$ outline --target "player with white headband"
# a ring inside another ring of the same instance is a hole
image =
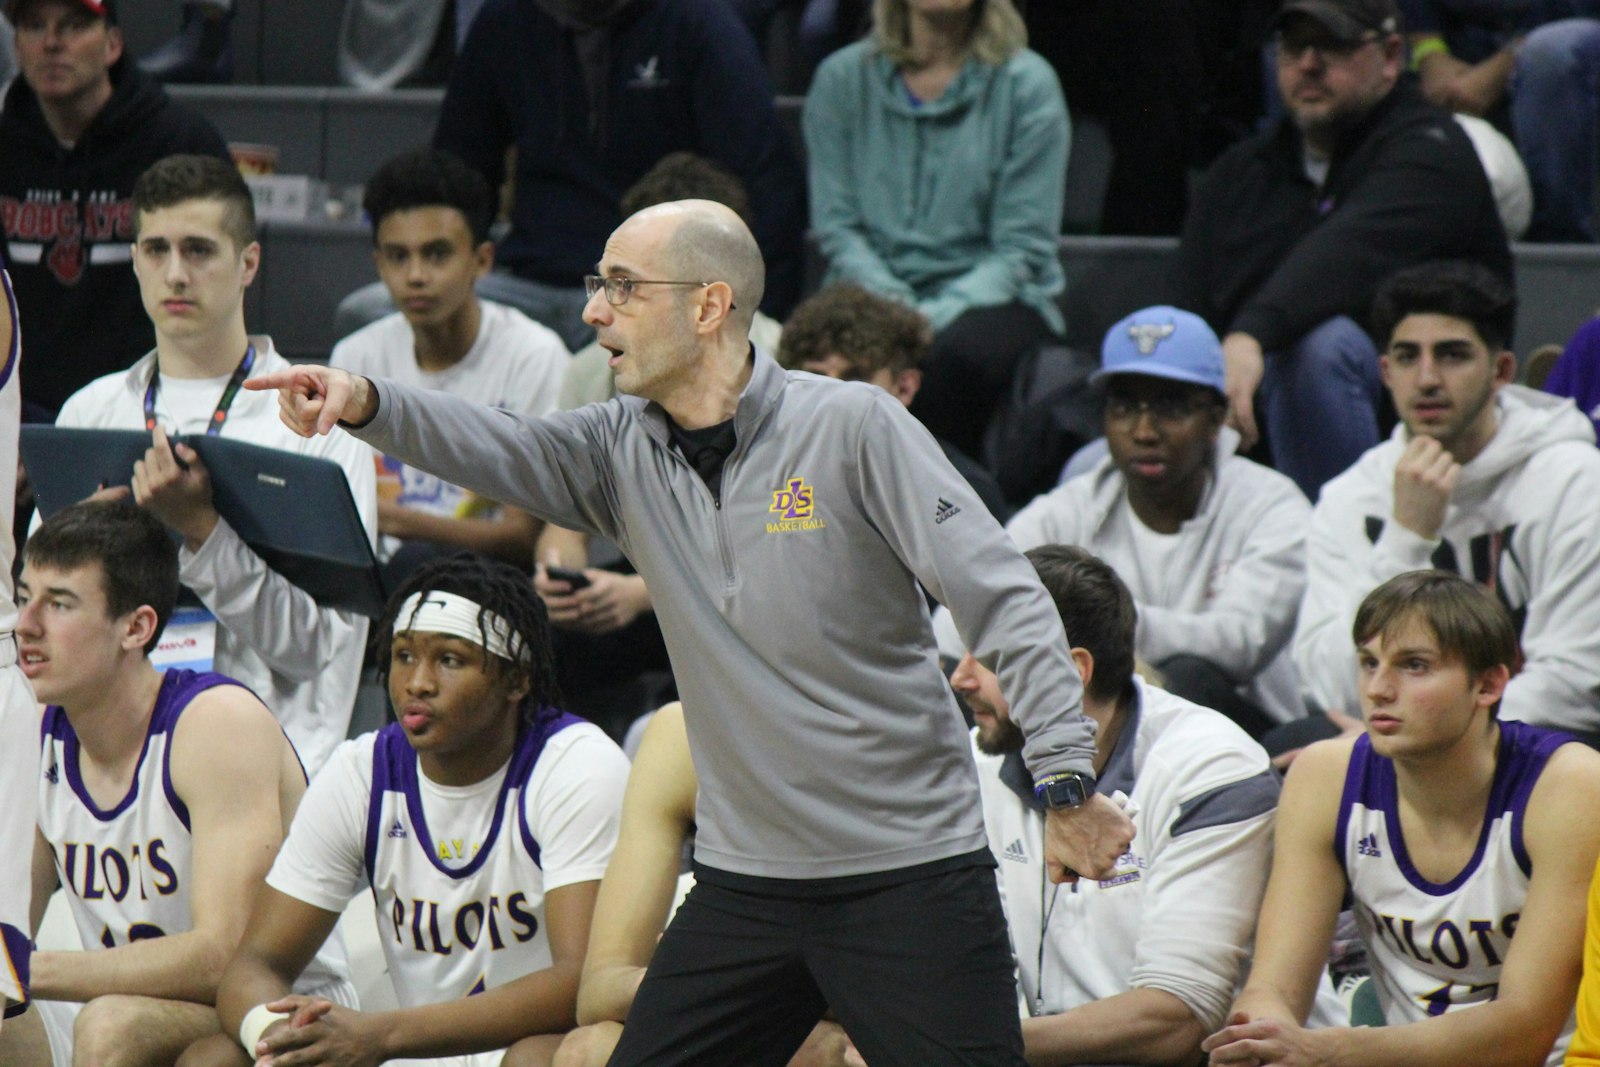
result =
[[[238,952],[223,978],[217,1001],[225,1035],[189,1048],[180,1067],[272,1063],[278,1056],[308,1067],[421,1062],[459,1067],[517,1067],[549,1063],[562,1034],[574,1025],[576,991],[598,884],[616,839],[628,761],[597,727],[560,710],[544,610],[527,577],[501,564],[463,555],[425,565],[396,592],[377,635],[397,723],[343,744],[314,782],[257,902]],[[365,1014],[288,992],[296,973],[335,925],[348,900],[369,885],[375,896],[380,934],[400,1010]]]

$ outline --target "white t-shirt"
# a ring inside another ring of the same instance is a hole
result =
[[[369,621],[356,613],[318,606],[310,595],[270,568],[225,521],[221,521],[198,552],[180,549],[180,578],[218,619],[213,667],[254,691],[277,716],[312,777],[348,732]],[[376,491],[370,447],[341,431],[303,439],[281,423],[276,393],[240,390],[220,431],[223,437],[334,461],[344,470],[360,517],[376,544]],[[145,424],[143,404],[155,357],[151,352],[128,369],[96,379],[69,398],[57,419],[58,426],[143,431]],[[163,376],[156,403],[157,419],[171,433],[205,433],[228,378],[186,380]],[[289,367],[266,337],[253,337],[257,355],[253,376]]]
[[[363,376],[394,380],[420,388],[441,391],[501,409],[537,417],[555,411],[570,357],[558,334],[511,307],[482,300],[479,336],[460,362],[442,371],[425,371],[416,363],[413,330],[398,311],[370,324],[336,344],[329,365]],[[398,480],[398,503],[443,517],[462,518],[481,514],[486,505],[469,492],[394,459],[380,456],[377,463],[392,486]],[[386,544],[386,554],[393,553],[394,545]]]
[[[1146,525],[1137,515],[1125,499],[1115,519],[1124,523],[1129,537],[1133,544],[1134,556],[1140,567],[1149,577],[1146,587],[1157,585],[1161,576],[1169,573],[1169,568],[1182,562],[1181,553],[1184,547],[1181,532],[1168,534],[1157,531]]]
[[[399,1004],[409,1007],[466,996],[550,966],[551,954],[544,926],[544,895],[557,887],[601,878],[615,844],[629,763],[619,750],[595,725],[564,715],[526,729],[509,764],[487,781],[460,789],[429,783],[398,724],[343,744],[310,788],[266,882],[279,891],[327,911],[342,912],[349,899],[370,884],[374,894],[382,944]]]

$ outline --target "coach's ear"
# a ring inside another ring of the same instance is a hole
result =
[[[720,328],[723,323],[735,309],[732,287],[728,283],[719,281],[710,283],[699,290],[697,294],[697,307],[696,326],[699,333],[710,333]]]

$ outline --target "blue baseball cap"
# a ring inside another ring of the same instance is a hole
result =
[[[1162,378],[1210,387],[1220,393],[1224,392],[1224,367],[1220,341],[1207,323],[1197,315],[1174,307],[1162,305],[1139,310],[1115,324],[1106,334],[1102,347],[1102,366],[1090,378],[1095,381],[1114,375],[1138,375]]]

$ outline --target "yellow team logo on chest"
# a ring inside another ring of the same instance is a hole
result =
[[[771,533],[800,531],[826,528],[826,523],[815,515],[815,490],[801,477],[785,478],[784,487],[774,492],[769,512],[779,517],[777,521],[769,521],[766,525],[766,532]]]

